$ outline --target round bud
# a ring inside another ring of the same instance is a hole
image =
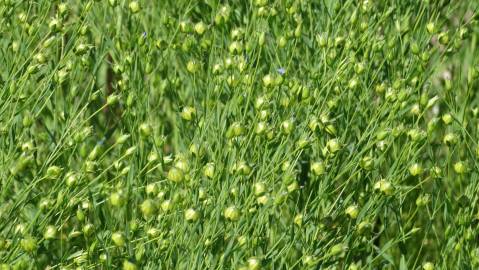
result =
[[[48,225],[45,230],[43,235],[45,240],[55,239],[56,237],[57,231],[56,227],[52,225]]]
[[[122,232],[116,232],[112,234],[111,238],[113,242],[117,247],[121,247],[125,245],[125,238]]]
[[[182,182],[184,179],[184,174],[182,170],[178,168],[174,167],[169,170],[167,175],[167,179],[173,182],[178,183]]]
[[[454,171],[458,174],[463,174],[467,172],[467,167],[465,163],[461,161],[459,161],[455,163],[453,167],[454,167]]]
[[[261,260],[259,258],[253,257],[248,259],[248,269],[251,270],[260,270],[261,268]]]
[[[125,270],[136,270],[138,269],[136,265],[133,263],[127,260],[124,260],[123,262],[122,269]]]
[[[186,221],[190,222],[194,222],[198,220],[199,220],[200,216],[199,212],[196,210],[192,208],[190,208],[186,210],[184,214]]]
[[[346,214],[352,219],[356,219],[359,213],[359,209],[357,205],[352,205],[348,207],[347,207],[345,211]]]
[[[233,206],[230,206],[224,210],[224,217],[229,220],[232,221],[238,221],[240,217],[240,212],[237,207]]]
[[[163,211],[166,212],[167,212],[173,208],[173,204],[171,200],[166,200],[162,202],[160,206]]]
[[[142,213],[145,218],[148,218],[154,215],[156,211],[155,203],[151,199],[147,199],[140,205],[140,209]]]
[[[94,231],[94,225],[90,223],[89,223],[85,225],[84,225],[82,229],[84,235],[87,237],[92,235]]]
[[[212,162],[208,163],[203,167],[203,172],[204,176],[205,176],[209,178],[213,178],[214,176],[215,171],[215,167],[214,163],[210,163]]]
[[[129,7],[130,11],[134,14],[139,12],[141,9],[140,5],[138,1],[131,1],[129,5]]]
[[[148,123],[144,123],[139,126],[140,135],[144,137],[149,137],[152,133],[152,129],[151,125],[147,124]]]
[[[255,196],[259,196],[264,194],[266,191],[266,185],[262,182],[258,182],[254,184],[254,192]]]
[[[321,175],[325,173],[325,166],[323,162],[322,161],[318,161],[311,164],[311,171],[317,176]]]
[[[430,262],[427,262],[423,264],[422,268],[425,270],[434,270],[435,268],[434,269],[434,264]]]
[[[195,108],[190,106],[187,106],[182,109],[181,116],[184,120],[189,121],[190,121],[194,118],[196,114],[196,110]]]
[[[110,204],[113,206],[117,207],[121,206],[125,203],[125,199],[124,198],[120,192],[114,192],[110,195],[109,200]]]
[[[409,171],[412,176],[417,176],[421,174],[422,174],[423,170],[422,166],[420,164],[416,163],[413,164],[409,167]]]
[[[25,252],[31,253],[36,251],[38,247],[37,244],[37,240],[32,237],[28,237],[23,239],[20,241],[20,244],[22,248]]]
[[[57,166],[50,166],[49,168],[48,166],[46,173],[45,178],[53,180],[58,179],[63,169]]]

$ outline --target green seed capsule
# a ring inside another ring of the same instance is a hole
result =
[[[214,163],[207,163],[203,168],[203,172],[204,176],[205,176],[209,178],[213,178],[215,173],[215,167]]]
[[[463,174],[467,172],[467,167],[465,163],[461,161],[459,161],[455,163],[453,167],[454,167],[454,171],[458,174]]]
[[[131,1],[129,5],[129,7],[130,11],[134,14],[139,12],[141,9],[140,5],[138,1]]]
[[[238,221],[240,217],[240,211],[234,206],[230,206],[224,210],[224,217],[229,220],[232,221]]]
[[[335,245],[330,248],[329,253],[331,256],[335,256],[343,254],[347,249],[348,247],[344,244],[340,243]]]
[[[140,135],[144,137],[149,137],[152,133],[152,129],[151,125],[147,124],[148,123],[144,123],[139,126]]]
[[[291,134],[294,130],[295,129],[294,124],[292,120],[286,120],[281,123],[281,128],[284,134]]]
[[[423,173],[423,169],[421,165],[417,163],[415,163],[409,167],[409,171],[412,176],[417,176]]]
[[[156,207],[154,202],[150,199],[146,199],[140,206],[140,209],[142,213],[145,218],[148,218],[152,216],[156,213]]]
[[[23,239],[20,241],[20,244],[22,248],[25,252],[32,253],[36,251],[37,249],[38,248],[36,239],[35,239],[32,237],[28,237]]]
[[[173,207],[173,202],[170,200],[166,200],[162,202],[160,206],[163,211],[166,212],[170,211]]]
[[[124,260],[123,262],[122,269],[125,270],[136,270],[138,269],[136,265],[133,263],[127,260]]]
[[[58,179],[63,169],[57,166],[50,166],[49,168],[48,166],[45,177],[47,179],[53,180]]]
[[[388,196],[393,195],[394,191],[394,188],[391,182],[384,180],[386,179],[382,179],[375,183],[374,188],[374,189],[379,191],[385,195]]]
[[[352,219],[356,219],[359,213],[359,209],[357,205],[352,205],[348,207],[347,207],[345,211],[346,214]]]
[[[196,109],[193,107],[187,106],[185,107],[184,107],[181,113],[181,117],[185,120],[187,121],[191,121],[195,117],[196,113]]]
[[[251,270],[260,270],[262,266],[261,260],[259,258],[253,257],[248,259],[248,269]]]
[[[341,149],[341,145],[338,140],[339,139],[332,139],[328,141],[326,146],[329,152],[333,154],[334,154],[340,150]]]
[[[443,115],[442,118],[443,122],[447,125],[451,124],[453,120],[453,118],[451,114],[447,113]]]
[[[118,247],[122,247],[124,246],[126,242],[125,243],[125,238],[122,232],[116,232],[112,234],[111,238],[114,244]]]
[[[167,175],[168,180],[173,181],[171,182],[179,183],[183,181],[184,179],[184,174],[182,170],[178,168],[174,167],[170,169]]]
[[[435,269],[434,264],[430,262],[427,262],[423,264],[422,268],[425,270],[433,270]]]
[[[55,226],[51,225],[48,225],[45,230],[43,235],[44,237],[44,239],[48,240],[55,239],[57,235],[57,230]]]
[[[324,162],[320,161],[318,161],[311,164],[311,171],[317,176],[321,175],[325,173],[325,167]]]
[[[361,159],[360,164],[361,168],[365,169],[366,170],[370,170],[372,169],[374,165],[374,161],[372,157],[370,156],[366,156]]]
[[[196,210],[192,208],[190,208],[186,210],[184,215],[186,220],[186,221],[190,222],[194,222],[199,220],[200,216],[199,212]]]
[[[113,206],[117,207],[121,206],[125,203],[125,199],[121,193],[119,192],[114,192],[110,195],[109,200],[110,204]]]
[[[82,229],[84,235],[87,236],[87,237],[92,235],[94,231],[94,225],[90,223],[89,223],[85,225],[84,225]]]
[[[266,187],[265,183],[261,182],[256,182],[258,183],[255,183],[253,187],[255,196],[259,196],[263,195],[266,191]]]

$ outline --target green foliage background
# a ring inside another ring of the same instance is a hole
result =
[[[391,0],[338,1],[326,0],[162,0],[152,1],[102,0],[28,1],[0,0],[0,269],[428,269],[477,269],[479,265],[478,226],[479,111],[478,102],[477,1]]]

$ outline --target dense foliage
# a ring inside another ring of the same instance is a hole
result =
[[[427,0],[97,0],[0,0],[0,269],[401,269],[479,269],[479,146],[479,70],[477,1]]]

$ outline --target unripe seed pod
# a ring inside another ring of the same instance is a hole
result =
[[[87,237],[92,235],[94,231],[94,225],[90,223],[89,223],[85,225],[84,225],[82,229],[84,235]]]
[[[158,192],[158,186],[154,183],[150,183],[146,186],[145,190],[146,192],[146,194],[155,196]]]
[[[85,220],[85,214],[83,210],[82,209],[78,209],[76,213],[76,216],[78,220],[79,221],[81,222]]]
[[[382,179],[375,183],[374,188],[374,189],[379,191],[385,195],[388,196],[393,195],[394,191],[394,187],[393,186],[390,182],[383,179]]]
[[[263,32],[262,32],[259,34],[258,41],[259,46],[264,46],[265,42],[265,40],[266,34]]]
[[[162,202],[160,206],[163,211],[166,212],[167,212],[173,208],[173,204],[171,200],[166,200]]]
[[[318,161],[311,164],[311,171],[317,176],[321,175],[325,173],[325,166],[323,162],[322,161]]]
[[[238,221],[240,217],[240,212],[237,207],[233,206],[230,206],[224,210],[224,217],[229,220],[232,221]]]
[[[199,70],[199,64],[198,62],[194,60],[190,60],[190,62],[189,60],[186,67],[187,69],[187,71],[194,74],[195,73]]]
[[[125,244],[125,238],[122,232],[116,232],[112,234],[111,238],[114,244],[118,247],[123,247]]]
[[[167,179],[173,182],[178,183],[182,182],[184,179],[184,174],[182,170],[178,168],[174,167],[170,169],[167,175]]]
[[[45,177],[47,179],[53,180],[58,179],[63,169],[57,166],[50,166],[49,168],[48,166]]]
[[[213,178],[214,176],[215,171],[215,167],[214,163],[210,163],[212,162],[208,163],[203,167],[203,172],[204,176],[205,176],[209,178]]]
[[[326,146],[329,152],[333,154],[334,154],[340,150],[341,149],[341,145],[338,140],[339,139],[332,139],[328,141]]]
[[[412,164],[409,168],[409,171],[412,176],[417,176],[423,173],[423,169],[421,165],[417,163]]]
[[[263,84],[265,87],[269,87],[274,86],[274,77],[270,74],[266,74],[268,75],[265,75],[262,79]]]
[[[76,173],[72,172],[68,172],[65,177],[65,181],[67,186],[72,187],[78,184],[78,177]]]
[[[25,252],[31,253],[35,252],[38,248],[37,244],[37,240],[32,237],[28,237],[23,239],[20,241],[20,244],[22,248]]]
[[[122,134],[118,136],[116,140],[116,144],[122,144],[126,142],[130,137],[130,135],[128,134]]]
[[[199,35],[203,35],[207,28],[207,27],[203,22],[199,22],[195,24],[194,28],[195,32]]]
[[[155,203],[151,199],[147,199],[141,204],[140,209],[142,213],[145,218],[148,218],[154,215],[156,211]]]
[[[425,270],[434,270],[435,268],[434,269],[434,264],[430,262],[427,262],[423,264],[422,268]]]
[[[457,143],[458,139],[456,134],[452,133],[449,133],[445,134],[445,135],[443,139],[443,143],[447,145],[453,145]]]
[[[467,167],[465,163],[461,161],[459,161],[455,163],[453,167],[454,167],[454,171],[458,174],[463,174],[467,172]]]
[[[123,262],[122,269],[125,270],[136,270],[138,269],[136,265],[133,263],[127,260],[124,260]]]
[[[359,213],[359,209],[357,205],[352,205],[348,207],[347,207],[345,211],[346,214],[352,219],[356,219]]]
[[[450,40],[449,35],[447,32],[444,32],[440,33],[438,37],[439,43],[443,45],[447,45],[448,44]]]
[[[141,9],[140,5],[138,1],[131,1],[129,5],[129,7],[130,11],[134,14],[139,12]]]
[[[257,199],[257,203],[261,205],[266,205],[269,201],[270,197],[269,199],[269,195],[265,194],[266,195],[259,196]]]
[[[190,222],[194,222],[199,220],[200,216],[199,212],[196,210],[192,208],[190,208],[186,210],[184,216],[185,214],[185,217],[186,221]]]
[[[299,188],[299,183],[295,180],[293,180],[287,187],[288,192],[291,193],[299,189],[300,187]]]
[[[123,193],[118,192],[114,192],[110,195],[109,200],[110,204],[113,206],[117,207],[121,206],[125,203],[125,199],[122,194]]]
[[[195,117],[196,113],[196,109],[193,107],[187,106],[185,107],[184,107],[181,113],[181,117],[185,120],[187,121],[191,121]]]
[[[294,130],[295,129],[294,124],[292,120],[286,120],[281,123],[281,128],[283,132],[283,133],[287,135],[292,133]]]
[[[434,34],[436,31],[436,26],[433,22],[429,22],[426,26],[426,28],[429,34]]]
[[[258,182],[254,184],[254,192],[255,196],[259,196],[264,194],[266,191],[266,185],[262,182]]]
[[[334,256],[340,255],[344,253],[348,248],[345,244],[340,243],[331,247],[329,251],[329,255]]]
[[[107,102],[106,102],[108,106],[114,105],[118,103],[120,98],[119,97],[118,95],[113,94],[107,97]]]
[[[249,175],[251,172],[251,167],[244,161],[239,161],[235,166],[235,170],[240,174],[245,175]]]
[[[294,222],[297,226],[301,227],[303,223],[303,215],[301,214],[299,214],[295,216],[293,222],[294,220]]]
[[[152,133],[152,129],[151,125],[147,124],[148,123],[144,123],[139,126],[140,135],[144,137],[149,137]]]
[[[416,200],[416,204],[419,208],[420,207],[424,206],[428,204],[430,200],[430,195],[428,194],[423,194],[425,195],[420,195]]]
[[[365,169],[366,170],[370,170],[372,169],[374,165],[374,161],[372,157],[370,156],[366,156],[361,159],[360,164],[361,168]]]
[[[248,269],[251,270],[260,270],[261,268],[261,260],[259,258],[253,257],[248,259]]]
[[[57,230],[55,226],[51,225],[48,225],[45,230],[43,235],[45,240],[55,239],[57,234]]]
[[[453,118],[451,114],[447,113],[443,115],[442,118],[443,122],[447,125],[451,124],[453,120]]]

